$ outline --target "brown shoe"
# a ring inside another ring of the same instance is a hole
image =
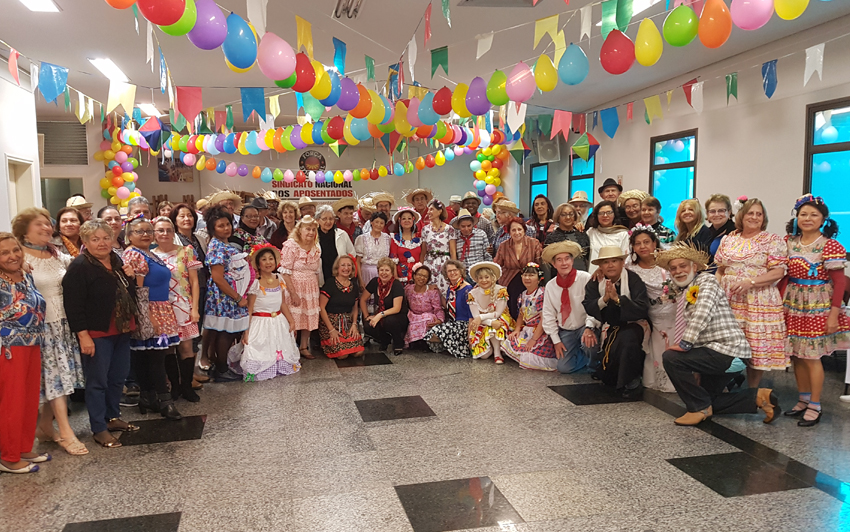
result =
[[[674,420],[674,423],[681,426],[694,426],[712,417],[713,413],[711,405],[708,408],[697,412],[688,412],[684,415]]]
[[[762,409],[765,413],[764,423],[771,423],[781,412],[781,408],[779,407],[778,400],[771,389],[761,388],[757,392],[757,406]]]
[[[192,389],[195,390],[202,390],[203,388],[203,383],[199,382],[197,379],[193,379],[192,385]]]

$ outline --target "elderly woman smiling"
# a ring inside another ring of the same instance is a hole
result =
[[[59,210],[57,214],[53,243],[58,250],[75,258],[79,253],[82,243],[80,236],[80,230],[81,226],[84,222],[83,216],[74,207],[66,207]]]

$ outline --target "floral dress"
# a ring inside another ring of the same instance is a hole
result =
[[[390,246],[392,238],[387,234],[382,232],[379,238],[375,238],[369,233],[365,233],[358,236],[355,240],[354,246],[357,257],[361,259],[362,275],[363,285],[368,284],[373,278],[377,277],[377,261],[381,258],[388,257],[390,253]]]
[[[207,294],[204,313],[204,328],[231,333],[242,332],[248,328],[249,320],[247,308],[238,306],[237,301],[223,293],[211,278],[207,286]],[[216,238],[212,238],[209,243],[206,258],[206,264],[210,269],[214,266],[224,266],[224,280],[243,297],[247,294],[247,282],[251,282],[248,264],[245,260],[245,253],[227,243],[221,241]]]
[[[538,287],[533,293],[529,294],[526,289],[519,297],[519,311],[523,318],[523,328],[515,338],[510,338],[502,346],[503,351],[506,355],[519,363],[520,367],[554,372],[557,368],[557,360],[553,344],[548,334],[542,333],[534,344],[529,344],[535,330],[541,324],[544,299],[544,287]]]
[[[202,266],[195,254],[194,248],[190,246],[180,246],[169,252],[163,252],[158,248],[153,251],[168,267],[172,275],[169,287],[169,299],[172,305],[179,329],[179,334],[181,341],[189,340],[199,336],[198,323],[192,322],[191,309],[191,297],[190,270],[198,271]]]
[[[749,240],[741,237],[737,231],[724,237],[715,256],[716,265],[726,267],[720,283],[726,293],[733,311],[752,349],[752,358],[748,362],[749,367],[759,370],[783,370],[790,365],[790,360],[785,351],[786,330],[782,298],[776,285],[750,289],[741,295],[731,295],[731,287],[735,282],[757,277],[776,267],[786,268],[788,260],[785,242],[777,235],[763,231]]]
[[[281,274],[290,275],[292,284],[291,290],[298,294],[300,300],[297,306],[292,303],[291,293],[287,289],[286,300],[293,318],[296,330],[314,330],[318,328],[320,311],[319,298],[319,290],[317,273],[321,267],[321,251],[318,245],[306,252],[295,240],[289,239],[282,245],[280,270]]]
[[[469,306],[473,317],[481,317],[481,323],[476,330],[469,333],[469,339],[473,358],[488,358],[492,352],[492,347],[490,340],[494,338],[503,342],[507,337],[509,331],[513,328],[514,322],[508,311],[508,293],[506,288],[495,283],[488,291],[477,286],[470,291],[468,297]]]
[[[643,268],[636,264],[631,264],[627,268],[638,275],[646,286],[650,305],[648,312],[651,324],[651,331],[648,343],[644,350],[646,354],[643,371],[643,383],[645,387],[665,392],[676,392],[663,367],[662,356],[668,345],[674,343],[675,333],[675,323],[677,306],[674,294],[675,289],[671,286],[672,280],[668,271],[658,266],[647,269]]]
[[[789,260],[788,267],[788,282],[784,297],[785,317],[787,329],[787,345],[788,355],[803,359],[816,359],[830,354],[837,349],[846,349],[850,338],[850,320],[843,311],[838,314],[838,330],[830,335],[825,335],[827,319],[832,307],[833,287],[829,273],[837,270],[842,276],[846,257],[845,248],[835,240],[822,237],[808,245],[803,245],[800,241],[800,237],[786,237]]]
[[[404,285],[413,283],[413,266],[420,262],[421,252],[421,237],[415,236],[410,240],[404,240],[399,232],[392,236],[390,248],[390,256],[397,265],[397,276],[399,281]]]
[[[444,223],[441,231],[434,230],[431,224],[426,225],[422,230],[422,240],[427,247],[427,254],[424,258],[423,265],[429,268],[435,283],[440,293],[444,293],[449,288],[449,282],[441,273],[442,266],[450,259],[449,241],[456,240],[455,229],[450,225]]]
[[[468,322],[472,317],[468,301],[468,296],[473,287],[462,280],[459,285],[450,287],[446,294],[446,311],[448,319],[441,324],[432,326],[425,339],[436,338],[438,342],[428,341],[429,349],[433,352],[438,353],[446,351],[457,358],[470,357],[470,347],[468,333]]]
[[[150,252],[144,252],[134,247],[129,247],[124,252],[122,257],[125,264],[131,265],[136,276],[144,276],[143,287],[148,288],[149,304],[147,310],[154,333],[149,337],[131,338],[130,347],[134,350],[158,350],[167,349],[180,343],[179,329],[172,306],[169,300],[169,285],[172,276],[168,266],[160,259]],[[144,312],[144,308],[139,311]]]
[[[408,316],[409,326],[405,338],[405,344],[408,345],[412,342],[424,339],[428,334],[429,324],[436,320],[445,321],[445,316],[442,308],[438,289],[432,285],[428,285],[423,293],[416,292],[414,284],[405,285],[405,295],[409,305]]]

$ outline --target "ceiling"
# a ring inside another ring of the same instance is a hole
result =
[[[161,111],[168,108],[167,98],[158,91],[158,62],[154,74],[145,62],[145,19],[141,19],[139,36],[135,34],[132,10],[114,10],[102,0],[54,0],[61,13],[32,13],[16,0],[4,0],[4,12],[0,20],[0,37],[28,57],[69,67],[69,85],[98,100],[106,101],[109,81],[88,62],[87,58],[110,57],[138,87],[136,103],[154,103]],[[424,21],[417,31],[418,58],[415,66],[416,78],[423,86],[436,89],[462,82],[469,83],[474,76],[488,78],[497,67],[507,72],[521,59],[531,64],[547,45],[554,50],[547,36],[533,51],[534,20],[570,10],[577,11],[560,15],[568,43],[578,39],[580,28],[579,8],[595,0],[541,0],[536,7],[473,7],[466,4],[489,0],[452,0],[450,29],[440,10],[440,0],[434,0],[429,49],[449,45],[449,75],[430,78],[430,55],[423,45]],[[599,66],[598,55],[602,40],[596,23],[601,19],[601,5],[593,6],[592,40],[580,43],[590,57],[590,75],[581,85],[571,87],[561,84],[551,93],[535,95],[529,104],[550,108],[584,111],[850,13],[850,1],[812,1],[804,15],[794,21],[783,21],[774,15],[766,27],[750,32],[734,28],[730,40],[718,50],[708,50],[697,40],[685,48],[665,47],[661,61],[648,69],[637,65],[624,75],[612,77]],[[430,0],[365,0],[357,19],[334,19],[331,14],[337,0],[271,0],[268,5],[267,28],[295,46],[296,14],[312,23],[315,58],[329,66],[333,61],[332,36],[347,43],[346,74],[355,76],[365,71],[364,54],[375,58],[378,81],[385,79],[388,65],[397,62],[419,23]],[[267,86],[266,94],[282,93],[279,124],[294,123],[295,97],[291,91],[279,89],[256,68],[241,75],[226,68],[221,50],[203,51],[191,44],[186,37],[171,37],[155,29],[176,85],[203,86],[203,106],[220,108],[233,102],[237,126],[241,120],[238,87]],[[634,38],[640,20],[650,16],[661,29],[665,4],[664,0],[635,17],[626,34]],[[40,119],[74,119],[62,109],[39,98],[37,110]],[[496,31],[491,50],[476,62],[476,35]],[[218,0],[218,4],[247,18],[245,0]],[[526,0],[509,0],[516,5],[527,4]],[[409,73],[405,64],[405,80],[409,82]]]

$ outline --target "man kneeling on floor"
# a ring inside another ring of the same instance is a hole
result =
[[[679,425],[696,425],[716,414],[756,413],[759,407],[765,412],[764,423],[771,423],[781,412],[777,400],[771,389],[749,389],[735,393],[722,393],[732,376],[746,368],[741,359],[752,358],[751,348],[730,307],[727,299],[715,276],[705,272],[709,259],[706,253],[684,243],[677,243],[668,250],[657,254],[657,264],[668,270],[679,290],[677,296],[676,336],[670,347],[663,355],[663,365],[674,387],[689,411],[674,421]],[[700,375],[698,382],[695,373]]]

